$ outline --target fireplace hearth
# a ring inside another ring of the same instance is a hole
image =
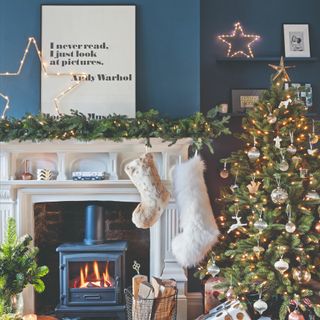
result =
[[[124,312],[125,309],[123,295],[124,284],[126,283],[125,274],[125,255],[127,248],[127,241],[108,241],[102,244],[92,245],[87,245],[83,243],[67,243],[58,247],[59,257],[60,289],[60,302],[55,311],[58,316],[63,317],[114,317],[120,319],[125,319]]]

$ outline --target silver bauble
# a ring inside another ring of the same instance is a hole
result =
[[[306,194],[307,201],[308,200],[318,200],[320,199],[320,195],[316,192],[318,191],[312,190],[310,191]]]
[[[289,233],[293,233],[296,229],[296,225],[291,221],[290,220],[286,223],[285,228],[285,230]]]
[[[287,161],[283,159],[280,163],[279,165],[279,169],[284,172],[288,170],[289,169],[289,165]]]
[[[220,272],[220,268],[215,264],[215,261],[209,261],[207,265],[207,269],[208,273],[209,273],[214,277]]]
[[[276,261],[274,265],[275,269],[281,273],[282,274],[289,269],[289,264],[281,258],[280,260]]]
[[[288,198],[288,194],[286,190],[280,187],[278,187],[272,191],[271,196],[272,201],[277,204],[282,204],[286,202]]]
[[[269,124],[273,124],[277,121],[277,117],[275,116],[271,113],[269,113],[268,117],[267,115],[267,120]]]
[[[260,152],[255,146],[251,148],[248,152],[248,156],[250,160],[255,160],[259,158],[260,156]]]
[[[287,152],[292,155],[293,155],[297,152],[297,148],[292,144],[290,144],[287,148]]]
[[[267,228],[268,226],[267,222],[262,219],[263,218],[259,218],[254,224],[254,227],[260,231],[260,232]]]
[[[260,298],[258,298],[260,299],[256,301],[253,305],[254,309],[261,315],[268,309],[268,307],[267,303]]]

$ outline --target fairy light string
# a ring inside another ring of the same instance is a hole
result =
[[[243,56],[249,58],[253,58],[254,56],[251,46],[253,43],[260,39],[260,35],[250,34],[245,34],[241,25],[240,22],[238,22],[234,24],[234,29],[232,33],[230,34],[223,34],[218,36],[218,39],[228,45],[227,57]],[[239,39],[243,40],[245,44],[244,45],[245,50],[241,49],[237,50],[233,50],[234,48],[233,44],[234,42],[239,40]]]
[[[56,112],[61,116],[60,107],[60,103],[64,96],[71,92],[81,84],[87,77],[87,73],[67,72],[62,73],[58,72],[49,72],[47,68],[46,64],[43,59],[41,52],[34,37],[29,37],[28,42],[21,60],[17,71],[9,72],[0,72],[0,76],[18,76],[21,74],[25,62],[29,52],[31,46],[34,46],[41,65],[41,68],[45,76],[67,76],[72,77],[78,79],[75,83],[71,85],[66,89],[60,92],[53,100]],[[10,107],[10,101],[9,97],[0,92],[0,95],[6,102],[1,116],[1,120],[5,118],[6,113]]]

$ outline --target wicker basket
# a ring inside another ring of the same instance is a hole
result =
[[[141,298],[135,299],[132,294],[132,288],[124,289],[126,304],[126,312],[128,320],[176,320],[177,310],[177,290],[175,290],[175,294],[167,297],[152,299],[143,299]]]

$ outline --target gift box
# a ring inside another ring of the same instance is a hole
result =
[[[210,277],[205,283],[204,288],[204,313],[206,314],[211,310],[219,305],[220,305],[221,301],[218,298],[219,295],[223,293],[227,290],[227,286],[226,288],[218,288],[220,289],[215,288],[216,285],[225,282],[224,278],[218,277],[213,277],[215,278]]]
[[[211,320],[227,320],[225,319],[232,320],[251,320],[251,318],[238,300],[234,300],[232,301],[227,301],[214,308],[210,310],[209,314],[206,319]]]

